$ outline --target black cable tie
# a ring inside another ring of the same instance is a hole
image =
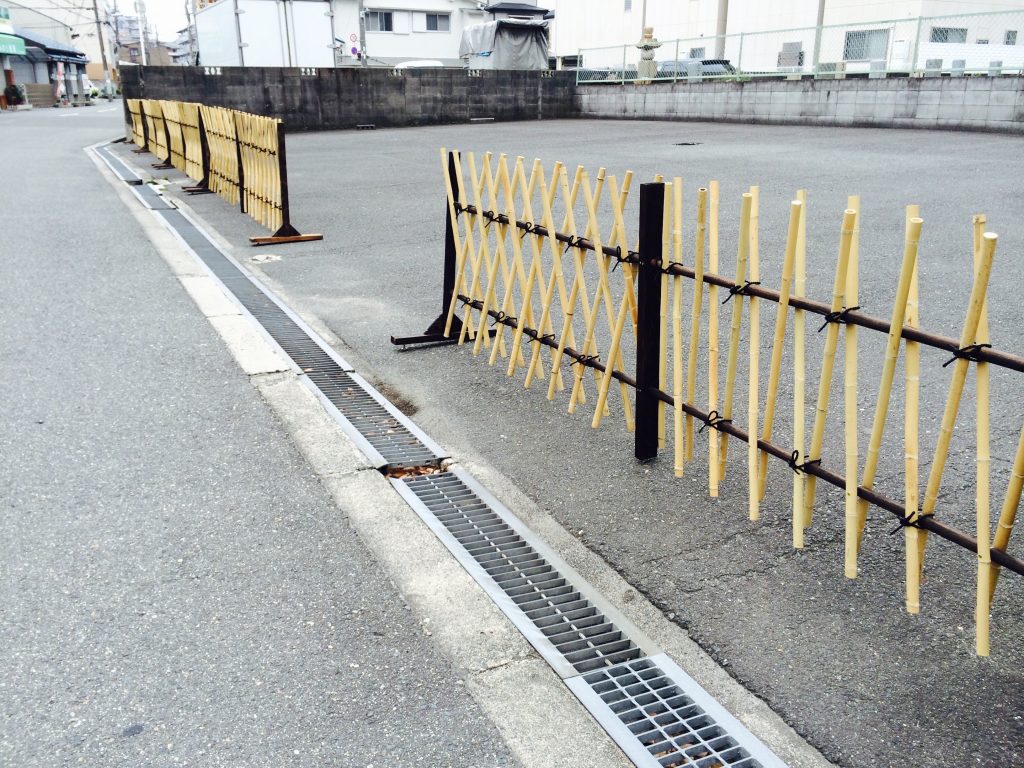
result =
[[[667,274],[671,274],[672,268],[677,266],[682,267],[686,266],[681,262],[670,261],[667,266],[663,267],[662,271]]]
[[[736,295],[749,295],[749,287],[755,285],[761,285],[760,281],[746,281],[741,285],[734,285],[728,288],[728,295],[721,303],[724,305],[726,303]]]
[[[800,457],[800,453],[798,449],[794,449],[791,454],[789,459],[787,463],[790,467],[796,474],[800,474],[802,471],[798,461]]]
[[[953,352],[953,357],[944,363],[942,367],[944,368],[959,359],[963,359],[974,362],[981,362],[978,354],[984,348],[992,348],[992,344],[982,343],[975,343],[958,349]]]
[[[599,360],[599,355],[584,355],[578,358],[575,362],[585,367],[591,363],[595,361]]]
[[[717,410],[712,410],[706,417],[702,419],[703,424],[698,431],[698,434],[702,433],[706,427],[709,427],[717,429],[723,423],[730,423],[733,421],[729,418],[725,418],[721,417]]]
[[[614,259],[616,259],[615,263],[610,271],[612,274],[617,269],[619,265],[626,261],[622,255],[622,250],[621,245],[616,246]]]
[[[491,325],[493,327],[500,323],[508,317],[504,311],[499,311],[493,318]]]
[[[860,309],[860,305],[842,309],[842,311],[828,312],[824,315],[824,322],[818,330],[819,334],[829,323],[849,323],[848,313]]]
[[[538,337],[537,336],[535,340],[542,343],[549,340],[554,341],[556,336],[552,333],[548,334]]]
[[[527,234],[532,233],[534,225],[530,221],[524,222],[525,226],[521,235],[520,236],[521,241]]]
[[[909,527],[921,528],[921,520],[926,516],[919,514],[914,515],[912,514],[898,517],[898,524],[888,535],[894,535],[902,529]]]

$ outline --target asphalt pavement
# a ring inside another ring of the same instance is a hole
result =
[[[0,299],[2,376],[0,466],[0,765],[5,766],[434,766],[507,766],[519,763],[466,687],[464,670],[454,667],[356,534],[267,404],[85,152],[84,146],[118,135],[121,105],[101,103],[96,108],[0,114],[6,158],[0,205],[5,221]]]
[[[523,155],[617,173],[632,169],[638,183],[659,173],[683,176],[692,191],[714,177],[723,185],[723,259],[732,263],[739,195],[750,183],[761,186],[762,275],[767,283],[777,282],[788,202],[799,187],[810,191],[808,294],[827,298],[846,195],[861,194],[861,304],[872,314],[888,316],[901,254],[904,204],[919,203],[926,223],[921,255],[921,325],[937,333],[958,336],[969,293],[970,216],[981,211],[1001,236],[989,301],[994,344],[1017,354],[1024,352],[1024,306],[1018,297],[1024,280],[1024,199],[1019,194],[1024,148],[1020,138],[972,133],[605,121],[560,121],[290,135],[288,141],[292,222],[302,231],[323,232],[324,241],[252,251],[252,262],[300,313],[329,327],[341,341],[346,357],[366,371],[438,441],[504,476],[603,558],[695,639],[738,680],[767,702],[830,759],[843,766],[1024,765],[1024,592],[1020,578],[1005,575],[995,598],[992,657],[981,660],[973,652],[974,556],[931,538],[920,616],[904,613],[902,536],[890,536],[893,519],[872,510],[857,581],[842,574],[842,502],[838,494],[821,490],[816,523],[802,552],[790,547],[789,468],[774,464],[760,522],[747,521],[743,463],[738,457],[717,501],[709,499],[700,463],[681,480],[672,478],[670,454],[645,467],[633,462],[631,436],[614,420],[597,432],[589,428],[589,412],[567,415],[564,401],[550,402],[463,349],[448,347],[401,351],[389,345],[388,335],[420,332],[439,312],[444,203],[439,147]],[[940,500],[939,518],[973,531],[972,400],[969,387]],[[1023,377],[996,372],[993,387],[993,488],[998,506],[1024,413]],[[947,383],[941,353],[924,354],[921,476],[926,473]],[[240,248],[260,227],[211,195],[189,202],[228,241]],[[902,499],[902,449],[895,430],[889,429],[878,487]],[[877,377],[880,343],[862,332],[864,382]],[[863,440],[870,426],[874,387],[860,391]],[[834,419],[826,454],[842,437]],[[626,216],[633,229],[635,196]]]

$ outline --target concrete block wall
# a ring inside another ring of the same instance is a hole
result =
[[[383,69],[340,68],[126,67],[122,72],[122,91],[127,98],[155,98],[198,102],[282,118],[289,131],[353,128],[360,123],[385,127],[465,122],[475,118],[492,118],[497,121],[564,118],[577,116],[574,72],[484,71],[474,74],[454,69],[406,70],[398,73]]]
[[[591,118],[696,120],[781,124],[930,128],[1024,133],[1024,77],[915,78],[728,82],[676,83],[653,83],[649,85],[578,85],[579,116]]]

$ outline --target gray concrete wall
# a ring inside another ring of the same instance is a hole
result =
[[[580,85],[577,89],[581,117],[595,118],[697,120],[781,124],[931,128],[1024,133],[1024,77],[996,77],[859,79],[829,80],[674,83],[653,83],[649,85]]]
[[[484,71],[471,75],[466,70],[432,69],[395,71],[383,69],[331,68],[320,69],[236,67],[174,67],[125,67],[121,73],[123,93],[127,98],[157,98],[198,102],[282,118],[290,131],[348,128],[371,123],[381,127],[467,122],[474,118],[492,118],[498,121],[565,118],[577,116],[574,72]]]

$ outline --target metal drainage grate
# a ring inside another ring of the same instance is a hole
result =
[[[626,622],[620,617],[610,618],[611,608],[595,605],[595,596],[583,593],[573,580],[583,583],[561,563],[553,564],[553,553],[540,551],[543,545],[527,540],[525,527],[469,475],[458,470],[391,480],[399,492],[484,588],[544,658],[564,677],[603,668],[646,655],[621,627]],[[629,634],[639,638],[639,632],[629,626]]]
[[[225,254],[180,210],[157,210],[159,214],[236,300],[255,320],[268,338],[277,345],[343,429],[376,467],[438,466],[447,455],[441,448],[360,376],[311,329],[268,291],[249,273]]]
[[[785,768],[785,764],[663,653],[651,657],[628,662],[609,669],[582,675],[565,682],[605,728],[636,765],[668,768]]]

